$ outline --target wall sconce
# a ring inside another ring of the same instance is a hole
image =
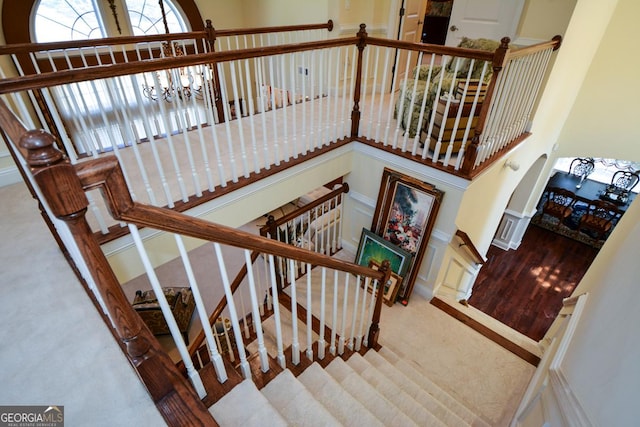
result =
[[[511,160],[507,160],[504,165],[505,168],[508,168],[507,167],[514,171],[515,171],[519,170],[520,166],[519,163],[515,162]]]

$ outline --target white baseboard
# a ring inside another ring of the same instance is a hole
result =
[[[12,166],[0,170],[0,187],[11,185],[22,181],[22,178],[16,166]]]

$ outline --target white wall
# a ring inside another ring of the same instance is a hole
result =
[[[589,290],[590,296],[580,325],[565,359],[564,370],[575,394],[597,425],[636,425],[640,416],[640,407],[637,403],[640,392],[640,335],[635,328],[640,322],[640,314],[636,302],[640,272],[637,255],[640,251],[640,207],[636,201],[627,211],[577,288],[575,295]],[[636,44],[640,34],[636,19],[640,14],[640,3],[635,0],[619,0],[613,14],[574,106],[560,135],[558,155],[563,156],[578,153],[636,160],[640,158],[637,99],[640,91],[637,87],[637,77],[640,64]]]
[[[347,196],[345,211],[351,214],[345,216],[343,226],[343,240],[345,247],[355,252],[357,248],[363,228],[370,229],[376,205],[384,166],[432,184],[444,194],[431,237],[428,242],[418,275],[414,292],[430,297],[434,295],[437,284],[437,277],[447,250],[448,244],[456,230],[453,220],[458,209],[462,195],[469,181],[446,174],[435,169],[427,168],[415,162],[389,154],[383,151],[360,144],[355,143],[352,161],[352,172],[345,178],[351,188]]]

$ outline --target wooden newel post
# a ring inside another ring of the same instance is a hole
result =
[[[137,371],[159,409],[169,395],[181,402],[184,406],[171,408],[184,417],[180,421],[174,420],[170,413],[160,411],[169,425],[216,425],[210,415],[193,390],[180,375],[169,357],[161,348],[142,320],[133,310],[86,220],[85,214],[89,205],[82,183],[75,168],[54,144],[54,136],[41,130],[27,131],[20,139],[19,145],[27,151],[26,160],[46,202],[54,216],[66,223],[82,257],[92,275],[99,293],[106,307],[111,324],[130,361]],[[82,166],[87,168],[88,162]]]
[[[278,241],[280,240],[280,231],[276,221],[273,215],[269,215],[265,226],[268,230],[271,239]],[[277,288],[280,292],[286,284],[282,281],[283,274],[281,262],[279,257],[275,257],[274,262],[275,273],[276,279]],[[286,266],[284,270],[286,273]]]
[[[224,122],[224,115],[223,104],[221,94],[221,86],[219,73],[217,67],[217,63],[212,63],[210,64],[212,75],[212,94],[211,92],[212,100],[216,107],[218,119],[220,123]],[[207,36],[207,41],[211,52],[215,52],[216,33],[211,20],[207,18],[205,28]]]
[[[500,72],[504,67],[509,49],[510,37],[505,37],[501,39],[501,43],[494,53],[492,63],[493,73],[489,82],[482,106],[480,110],[477,124],[475,129],[475,133],[470,145],[466,148],[461,169],[462,175],[466,177],[471,177],[480,149],[480,136],[484,129],[494,93],[497,80]]]
[[[352,113],[351,135],[352,139],[358,137],[359,133],[360,112],[359,107],[362,81],[363,51],[366,45],[367,32],[366,31],[366,26],[364,23],[360,25],[360,29],[356,36],[360,39],[357,45],[358,51],[358,55],[356,67],[356,79],[354,83],[354,105]]]
[[[368,337],[368,348],[378,348],[379,330],[379,326],[384,293],[385,284],[391,279],[391,269],[389,260],[384,260],[379,270],[385,274],[384,277],[379,284],[376,298],[374,311],[372,317],[372,321]]]
[[[27,162],[40,189],[53,214],[68,225],[72,235],[89,267],[90,271],[99,272],[101,277],[95,277],[102,297],[110,313],[119,313],[118,317],[110,316],[113,326],[125,345],[130,356],[136,359],[148,352],[150,345],[138,336],[143,322],[134,314],[121,310],[121,305],[130,305],[123,294],[119,284],[95,240],[85,218],[86,212],[89,204],[83,188],[74,168],[61,152],[55,148],[53,136],[41,130],[30,130],[20,139],[20,146],[28,151]]]

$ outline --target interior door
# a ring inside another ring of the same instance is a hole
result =
[[[404,41],[419,43],[421,42],[423,22],[425,17],[426,12],[427,0],[405,0],[401,8],[401,13],[405,13],[400,18],[400,23],[399,40]],[[408,56],[406,52],[401,51],[395,68],[401,79],[404,75]],[[412,62],[417,56],[416,54],[412,54]]]
[[[525,0],[454,0],[452,11],[449,23],[449,29],[445,45],[455,46],[459,44],[462,37],[477,38],[487,38],[497,40],[507,36],[514,40]]]

